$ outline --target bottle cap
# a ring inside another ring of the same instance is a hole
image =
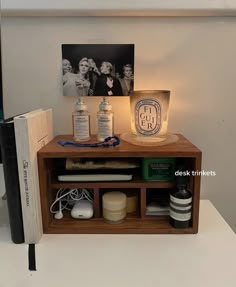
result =
[[[87,111],[87,106],[83,101],[83,97],[79,97],[78,102],[76,104],[76,111]]]
[[[100,104],[99,107],[100,110],[104,111],[107,110],[105,111],[110,111],[112,110],[112,106],[108,101],[106,97],[103,97],[103,99]]]

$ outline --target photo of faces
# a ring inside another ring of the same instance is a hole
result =
[[[62,68],[63,90],[63,96],[130,96],[134,88],[134,44],[62,44]]]

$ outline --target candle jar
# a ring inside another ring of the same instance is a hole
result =
[[[126,210],[127,198],[125,194],[121,192],[108,192],[103,195],[102,199],[103,209],[103,216],[106,221],[110,223],[119,223],[123,222],[123,221],[126,216]]]
[[[134,91],[130,97],[131,117],[131,129],[132,133],[136,138],[136,140],[145,141],[159,141],[164,140],[167,134],[168,120],[169,101],[170,97],[170,91],[158,90],[145,90],[143,91]]]

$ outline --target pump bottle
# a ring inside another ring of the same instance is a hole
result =
[[[75,106],[75,110],[72,115],[73,127],[73,137],[75,141],[88,141],[90,138],[90,117],[89,113],[87,109],[87,105],[83,102],[83,97],[79,97],[78,101]]]
[[[112,106],[108,101],[106,97],[104,97],[101,102],[99,106],[99,110],[97,114],[97,127],[98,133],[97,135],[98,141],[104,141],[104,139],[108,137],[113,136],[114,130],[114,115],[112,111]]]

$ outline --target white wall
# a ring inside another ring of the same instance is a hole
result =
[[[2,7],[4,15],[10,16],[15,15],[21,16],[44,15],[70,16],[81,15],[94,16],[98,15],[103,16],[119,15],[126,16],[137,15],[148,16],[156,15],[169,16],[173,15],[184,16],[188,15],[229,16],[236,16],[236,5],[235,0],[164,0],[137,0],[133,1],[125,0],[85,0],[87,1],[79,0],[40,0],[42,1],[34,0],[2,0]]]
[[[132,1],[122,0],[118,1],[114,0],[110,0],[109,2],[105,0],[89,0],[85,1],[79,0],[69,0],[65,1],[51,0],[43,0],[39,1],[35,0],[2,0],[2,8],[5,9],[26,10],[55,9],[86,9],[90,8],[99,9],[115,9],[119,8],[126,9],[133,9],[162,8],[179,9],[183,8],[187,9],[191,8],[196,9],[206,9],[235,8],[236,6],[234,0],[200,0],[196,1],[192,0],[168,0],[164,1],[160,0],[136,0],[134,6]]]
[[[55,133],[71,133],[71,114],[75,100],[62,97],[61,70],[61,43],[135,43],[135,89],[171,89],[170,131],[182,133],[203,151],[203,169],[216,171],[216,177],[202,177],[202,197],[208,198],[212,201],[232,227],[236,230],[236,222],[235,205],[236,199],[234,175],[236,158],[235,148],[236,142],[235,122],[236,88],[235,74],[236,60],[235,54],[236,48],[236,18],[109,18],[83,17],[72,18],[54,17],[46,18],[3,18],[2,25],[3,82],[4,96],[4,106],[5,116],[9,116],[35,108],[41,107],[46,108],[51,106],[54,110]],[[129,129],[129,104],[128,99],[112,98],[115,115],[115,129],[117,133],[124,132]],[[95,116],[98,106],[98,98],[88,98],[88,105],[92,114],[92,132],[96,132]]]

